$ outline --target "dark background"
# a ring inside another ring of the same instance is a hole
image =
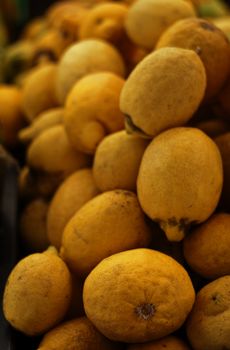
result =
[[[11,40],[16,40],[21,30],[27,21],[35,17],[41,16],[46,11],[47,7],[56,2],[58,2],[54,0],[0,0],[0,14],[3,13],[4,18],[7,22],[8,26],[10,29],[10,34]],[[11,19],[5,15],[7,7],[8,9],[8,12],[18,12],[18,14],[14,14]],[[224,2],[230,5],[230,0],[224,0]],[[18,10],[16,10],[20,8],[20,15]],[[13,11],[9,11],[10,7]],[[16,22],[15,18],[13,19],[16,16]],[[112,0],[107,0],[110,1]]]

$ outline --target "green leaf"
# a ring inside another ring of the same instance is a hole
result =
[[[222,1],[218,0],[210,0],[199,5],[198,10],[198,15],[201,17],[218,17],[225,16],[229,14],[228,8]]]

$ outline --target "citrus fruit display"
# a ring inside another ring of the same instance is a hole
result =
[[[8,271],[4,273],[5,259],[0,266],[2,278],[2,306],[4,321],[0,328],[7,337],[9,327],[16,329],[16,344],[19,337],[25,343],[23,350],[230,350],[230,39],[230,6],[222,0],[56,0],[48,7],[42,1],[45,10],[26,22],[14,41],[6,29],[7,41],[3,41],[0,52],[0,141],[16,161],[18,169],[16,197],[12,198],[12,189],[3,180],[0,195],[0,209],[2,221],[15,228],[15,241],[18,247],[11,247],[10,253],[18,252],[17,258],[11,259]],[[1,230],[0,256],[7,255],[3,243],[11,244],[9,233]],[[7,204],[11,199],[17,200],[17,220],[15,226]],[[0,163],[1,175],[5,174],[4,162]]]

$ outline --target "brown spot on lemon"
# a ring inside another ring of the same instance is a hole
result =
[[[212,23],[208,22],[202,22],[201,21],[200,26],[205,29],[211,31],[213,31],[218,30],[216,28]]]

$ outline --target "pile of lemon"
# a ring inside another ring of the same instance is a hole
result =
[[[13,327],[29,336],[41,335],[39,350],[161,350],[230,350],[230,82],[230,11],[222,2],[215,0],[143,0],[114,2],[77,0],[57,2],[47,10],[43,17],[35,19],[27,25],[18,41],[6,47],[2,64],[5,82],[0,85],[0,118],[2,139],[7,149],[16,149],[21,142],[25,148],[26,160],[19,177],[20,215],[21,239],[29,254],[12,269],[5,287],[3,305],[5,317]]]

